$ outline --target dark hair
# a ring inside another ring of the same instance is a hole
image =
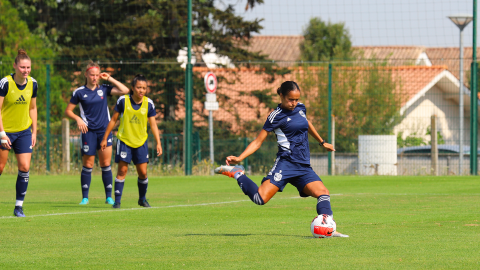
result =
[[[138,81],[143,81],[147,82],[147,81],[144,75],[140,74],[136,74],[132,81],[132,87],[134,88],[136,85]],[[130,89],[130,95],[134,94],[133,93],[132,89],[131,91]]]
[[[291,91],[297,90],[300,91],[300,89],[297,83],[293,81],[286,81],[281,84],[281,85],[277,90],[277,94],[280,95],[280,94],[284,96],[285,96]]]
[[[84,69],[84,75],[89,69],[94,68],[98,68],[100,71],[100,66],[98,64],[91,60],[90,59],[87,63],[87,64]],[[85,78],[85,86],[87,83],[87,78]]]
[[[21,60],[27,59],[30,60],[30,59],[25,50],[24,49],[20,49],[19,48],[18,53],[14,61],[16,65]]]

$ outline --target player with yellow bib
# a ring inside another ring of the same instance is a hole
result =
[[[158,129],[155,118],[156,114],[155,107],[152,100],[145,96],[147,89],[147,83],[146,78],[142,75],[136,75],[133,80],[132,84],[133,88],[129,95],[122,96],[119,98],[115,107],[115,112],[108,125],[102,141],[100,144],[102,151],[106,148],[107,144],[108,135],[113,129],[118,118],[120,117],[120,124],[117,135],[117,146],[115,158],[115,162],[119,164],[114,188],[115,192],[115,202],[112,208],[120,208],[125,178],[128,171],[128,165],[132,160],[135,165],[138,173],[139,205],[145,207],[151,207],[146,199],[146,195],[148,184],[147,170],[148,158],[148,140],[147,124],[150,124],[151,129],[156,141],[157,156],[162,155],[162,149]]]
[[[18,173],[16,184],[16,199],[14,215],[18,217],[25,217],[23,210],[23,203],[27,190],[29,179],[29,172],[32,150],[36,143],[37,123],[37,114],[36,101],[38,85],[35,79],[29,76],[31,69],[31,61],[25,50],[20,49],[15,59],[13,66],[15,73],[7,76],[0,80],[0,136],[1,140],[0,153],[0,176],[7,162],[9,150],[13,148],[17,159]]]

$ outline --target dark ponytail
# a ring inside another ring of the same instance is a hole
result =
[[[293,81],[286,81],[281,84],[281,85],[277,90],[277,94],[280,95],[285,96],[291,91],[297,90],[300,91],[300,89],[297,83]]]
[[[143,81],[147,82],[147,81],[144,75],[140,74],[136,74],[133,79],[132,82],[132,87],[133,89],[136,85],[138,81]],[[130,95],[133,95],[133,91],[131,89],[130,91]]]

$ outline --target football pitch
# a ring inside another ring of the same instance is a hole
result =
[[[300,198],[295,188],[290,185],[264,206],[257,206],[243,194],[234,180],[225,176],[149,177],[148,199],[153,208],[146,209],[137,206],[138,194],[135,177],[128,175],[124,189],[121,209],[113,209],[106,204],[100,175],[93,175],[89,206],[80,206],[81,194],[79,176],[31,176],[24,208],[26,218],[13,218],[16,175],[1,175],[0,183],[0,269],[76,268],[81,269],[347,269],[479,269],[480,215],[479,210],[480,194],[478,177],[370,177],[348,176],[322,177],[331,194],[331,200],[338,231],[351,236],[348,238],[314,239],[310,232],[310,223],[316,215],[316,200],[312,198]],[[259,183],[262,177],[254,175],[253,180]]]

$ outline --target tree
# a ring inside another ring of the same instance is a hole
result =
[[[351,45],[352,47],[351,38],[348,29],[346,29],[344,23],[338,23],[334,24],[330,22],[326,23],[319,18],[312,18],[303,33],[305,40],[300,46],[301,52],[301,59],[304,61],[330,61],[334,59],[340,59],[342,60],[349,59],[351,55]]]

